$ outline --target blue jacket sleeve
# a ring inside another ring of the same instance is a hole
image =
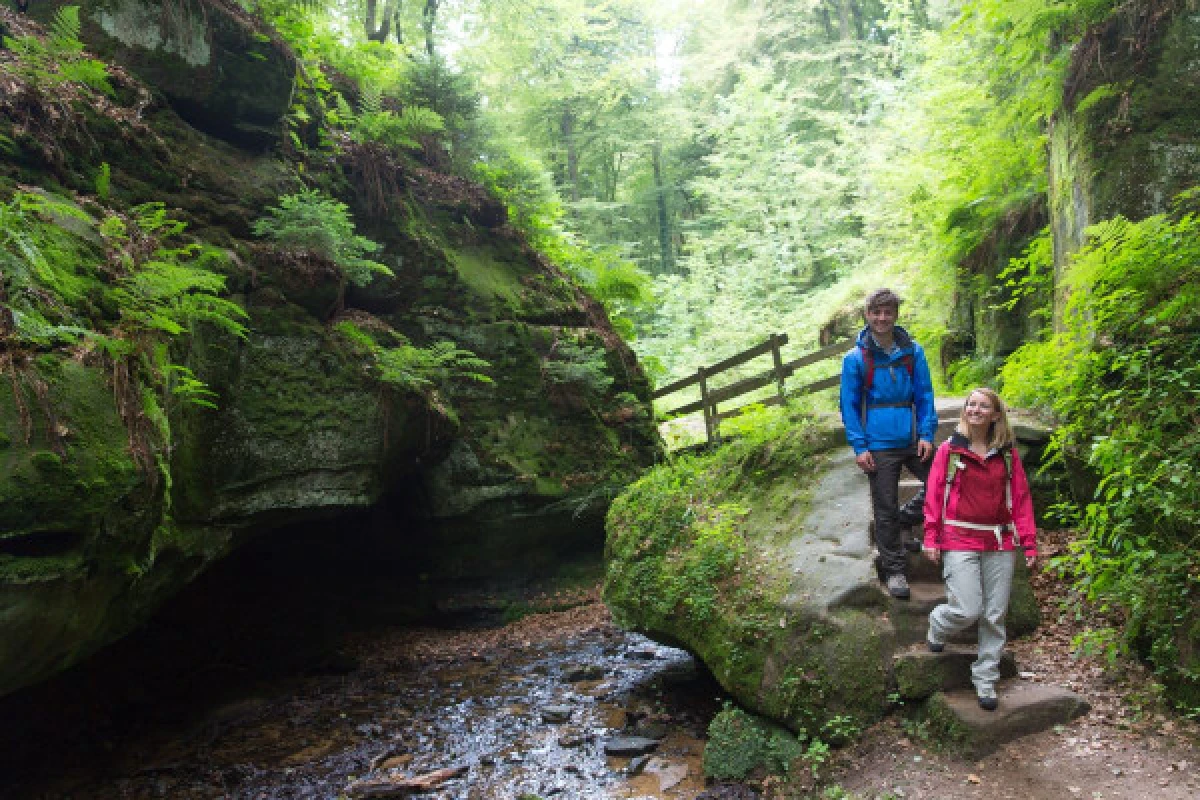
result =
[[[923,349],[918,345],[914,345],[914,356],[913,394],[919,439],[932,442],[934,438],[938,424],[938,419],[934,401],[934,393],[930,371]]]
[[[848,443],[857,455],[868,450],[865,431],[862,424],[863,382],[862,360],[856,349],[844,356],[842,368],[839,405]]]

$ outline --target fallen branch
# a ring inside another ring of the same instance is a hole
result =
[[[447,781],[465,774],[468,768],[464,766],[440,769],[417,777],[358,781],[349,785],[346,789],[346,794],[352,798],[385,798],[402,797],[412,794],[428,792]]]

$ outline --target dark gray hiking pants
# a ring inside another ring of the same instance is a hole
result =
[[[898,502],[900,471],[905,467],[923,483],[927,480],[932,460],[922,461],[917,457],[915,445],[904,449],[871,450],[876,464],[876,471],[869,474],[875,526],[875,543],[880,556],[880,570],[884,576],[905,572],[906,559],[901,530],[901,515],[909,523],[924,519],[922,508],[925,494],[923,489],[901,509]],[[923,530],[918,535],[923,537]]]

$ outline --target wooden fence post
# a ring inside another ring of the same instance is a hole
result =
[[[703,416],[706,433],[706,438],[709,444],[712,443],[714,435],[714,421],[710,414],[709,402],[706,379],[706,372],[704,367],[699,367],[697,371],[700,389]]]
[[[784,384],[785,378],[781,354],[780,339],[778,335],[773,333],[771,336],[772,354],[774,363],[774,368],[778,394],[779,399],[782,405],[785,399],[785,391]]]

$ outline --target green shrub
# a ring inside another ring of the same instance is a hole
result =
[[[1200,519],[1200,387],[1200,219],[1191,207],[1197,196],[1194,191],[1181,197],[1174,214],[1153,216],[1134,224],[1120,217],[1089,228],[1086,244],[1072,259],[1064,277],[1070,298],[1064,315],[1065,329],[1044,341],[1027,345],[1012,356],[1001,373],[1006,393],[1012,400],[1052,408],[1062,423],[1052,445],[1060,456],[1085,466],[1093,474],[1094,494],[1077,498],[1084,537],[1058,565],[1074,577],[1083,597],[1099,606],[1119,608],[1126,620],[1121,637],[1094,635],[1091,642],[1134,651],[1150,661],[1176,703],[1192,709],[1200,708],[1200,654],[1195,647],[1200,599],[1200,557],[1195,546]]]
[[[356,233],[354,222],[346,205],[315,189],[310,189],[281,197],[277,207],[269,207],[265,216],[256,221],[253,227],[255,235],[267,237],[281,246],[306,251],[336,264],[351,283],[361,286],[367,284],[376,274],[393,275],[385,265],[363,257],[377,251],[380,247],[377,243]]]

